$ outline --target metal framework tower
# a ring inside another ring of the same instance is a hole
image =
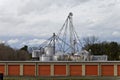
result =
[[[81,47],[82,47],[82,45],[77,34],[73,25],[73,18],[72,20],[73,15],[72,12],[70,12],[64,24],[63,23],[63,27],[62,27],[57,35],[59,37],[62,39],[72,47],[70,51],[70,53],[74,53],[79,52]],[[64,47],[65,47],[65,46],[64,45]]]
[[[77,52],[80,52],[81,48],[81,43],[77,34],[73,25],[73,19],[72,21],[73,14],[70,12],[66,20],[65,21],[65,22],[62,27],[56,35],[54,32],[52,37],[51,37],[40,45],[40,49],[42,47],[43,48],[47,46],[49,46],[53,47],[54,51],[53,53],[55,54],[57,51],[61,51],[60,52],[73,54]]]

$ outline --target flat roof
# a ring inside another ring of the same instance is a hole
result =
[[[0,63],[120,63],[120,61],[0,61]]]

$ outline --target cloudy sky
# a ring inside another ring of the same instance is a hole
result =
[[[41,43],[51,36],[53,32],[56,32],[57,33],[62,26],[65,20],[69,13],[70,12],[74,13],[73,14],[73,21],[76,31],[81,39],[84,37],[90,36],[94,36],[92,35],[99,37],[100,40],[111,41],[116,41],[120,42],[120,0],[0,0],[0,42],[3,42],[13,47],[22,47],[23,45],[27,45],[31,46],[36,44],[40,44]]]

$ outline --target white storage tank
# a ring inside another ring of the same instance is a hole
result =
[[[55,53],[55,56],[58,56],[58,60],[64,60],[64,57],[65,53],[63,52],[57,51],[59,52]]]
[[[32,54],[32,58],[34,58],[39,57],[40,53],[40,50],[33,50]]]
[[[46,47],[45,48],[45,52],[47,56],[53,56],[53,51],[54,53],[53,49],[54,51],[53,47],[49,46],[48,46]]]
[[[80,51],[82,52],[76,53],[76,55],[80,55],[81,59],[81,61],[88,61],[89,59],[89,52],[85,50]]]
[[[58,51],[58,52],[54,54],[60,56],[62,55],[65,55],[65,53],[63,52]]]
[[[40,61],[50,61],[51,58],[52,57],[43,55],[39,57]]]
[[[53,57],[53,61],[58,61],[59,56],[58,55],[54,55]]]
[[[44,54],[44,48],[40,48],[40,55]]]

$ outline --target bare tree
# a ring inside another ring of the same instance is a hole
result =
[[[88,49],[89,46],[93,44],[100,42],[99,41],[98,37],[94,36],[89,36],[91,37],[84,37],[83,39],[84,47],[82,48],[87,49]]]
[[[30,53],[29,55],[28,51],[22,50],[23,49],[17,50],[16,50],[7,45],[4,44],[0,44],[0,60],[4,61],[13,60],[30,60]]]

